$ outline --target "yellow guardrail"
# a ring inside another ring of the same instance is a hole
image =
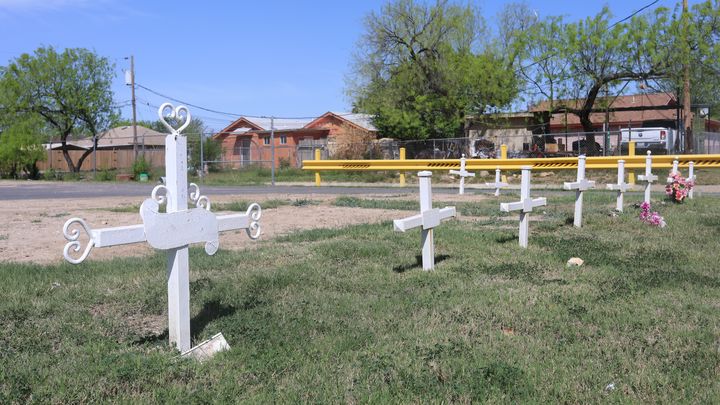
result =
[[[303,170],[318,171],[392,171],[457,170],[461,167],[459,159],[411,159],[406,160],[303,160]],[[560,158],[533,158],[499,159],[466,159],[466,170],[494,170],[498,167],[502,170],[520,170],[522,166],[530,166],[536,170],[572,170],[577,169],[578,157],[564,157]],[[696,168],[720,168],[720,154],[712,155],[653,155],[652,164],[653,168],[671,168],[673,161],[677,159],[680,167],[687,167],[689,162],[693,161]],[[617,169],[617,160],[625,160],[625,169],[645,169],[645,156],[626,156],[587,157],[586,164],[586,169]]]
[[[320,186],[320,171],[401,171],[400,182],[401,186],[405,186],[405,171],[441,170],[458,170],[460,166],[460,159],[405,159],[405,148],[400,148],[400,160],[320,160],[320,151],[316,150],[315,160],[304,160],[302,170],[315,171],[316,186]],[[466,170],[519,170],[524,166],[530,166],[536,170],[576,170],[578,157],[544,158],[507,158],[507,145],[501,145],[501,159],[466,159]],[[694,162],[694,168],[720,168],[720,154],[704,155],[652,155],[652,168],[671,168],[674,160],[678,160],[680,167],[688,167],[690,161]],[[625,160],[625,169],[645,169],[646,155],[634,155],[635,149],[635,143],[630,141],[629,150],[630,155],[587,157],[586,162],[586,169],[616,169],[618,160]],[[629,172],[629,182],[634,185],[634,172]]]

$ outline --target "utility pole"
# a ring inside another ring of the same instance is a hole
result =
[[[137,143],[137,133],[136,110],[135,85],[134,59],[133,54],[129,57],[130,61],[130,83],[131,89],[132,111],[133,140],[133,148],[134,158],[137,159],[138,152]]]
[[[274,130],[274,117],[271,117],[270,133],[271,153],[271,182],[272,186],[275,186],[275,153]]]
[[[683,0],[683,12],[682,16],[683,30],[683,41],[684,72],[683,95],[683,123],[685,135],[685,153],[692,153],[694,148],[692,129],[691,104],[690,81],[690,66],[689,37],[689,30],[690,18],[688,10],[688,0]]]

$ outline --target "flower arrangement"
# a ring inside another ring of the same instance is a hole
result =
[[[670,177],[672,180],[666,187],[665,191],[671,201],[678,203],[682,203],[687,196],[689,192],[694,186],[694,181],[687,179],[683,177],[678,173],[671,173]]]
[[[640,216],[640,220],[648,224],[662,228],[663,228],[667,225],[662,216],[660,216],[658,212],[651,211],[651,206],[649,202],[644,202],[640,205],[641,211]]]

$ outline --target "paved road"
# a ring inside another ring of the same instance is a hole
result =
[[[1,182],[0,187],[0,200],[18,200],[78,198],[149,196],[155,184],[121,183],[85,183],[63,182],[52,183],[40,182]],[[385,194],[390,195],[417,193],[417,187],[398,188],[394,187],[344,187],[326,186],[322,187],[278,185],[274,187],[268,186],[201,186],[202,193],[208,196],[217,195],[278,194],[289,194],[312,195],[316,194],[349,195]],[[457,189],[449,188],[434,188],[433,191],[440,194],[452,194],[457,193]]]
[[[149,196],[156,183],[91,183],[69,182],[0,181],[0,201],[47,199],[77,199],[81,198]],[[416,194],[419,190],[411,185],[405,188],[393,187],[371,187],[325,186],[320,187],[296,185],[288,185],[268,186],[201,186],[202,193],[210,197],[214,195],[260,195],[287,194],[310,195],[389,195]],[[559,186],[553,185],[538,185],[533,187],[533,192],[545,195],[554,195],[567,194],[568,192],[559,190]],[[714,196],[720,196],[720,186],[700,186],[697,195]],[[457,194],[457,187],[433,187],[433,194]],[[466,194],[490,194],[494,190],[484,189],[466,188]],[[518,185],[511,185],[510,189],[503,192],[518,195]],[[664,189],[664,185],[660,185],[653,188],[653,193],[661,193]],[[638,190],[628,194],[642,194],[639,186]],[[602,185],[598,189],[603,190]]]

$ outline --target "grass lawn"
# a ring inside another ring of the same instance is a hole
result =
[[[436,271],[424,272],[419,268],[420,232],[393,233],[391,223],[296,232],[239,252],[221,251],[209,258],[200,247],[191,249],[192,336],[195,343],[222,331],[232,349],[203,364],[181,359],[167,346],[165,258],[162,253],[151,257],[47,266],[0,263],[0,402],[181,402],[325,402],[438,403],[443,402],[580,403],[606,401],[612,402],[719,403],[720,397],[720,200],[704,196],[681,205],[655,205],[669,225],[664,230],[639,223],[634,207],[618,217],[608,216],[614,200],[611,193],[587,193],[585,227],[577,230],[567,223],[572,213],[572,196],[547,197],[550,205],[531,224],[530,248],[523,250],[517,246],[517,223],[495,214],[489,221],[445,221],[436,232]],[[475,216],[498,211],[497,201],[477,203]],[[574,255],[585,260],[583,268],[565,268],[565,262]]]

